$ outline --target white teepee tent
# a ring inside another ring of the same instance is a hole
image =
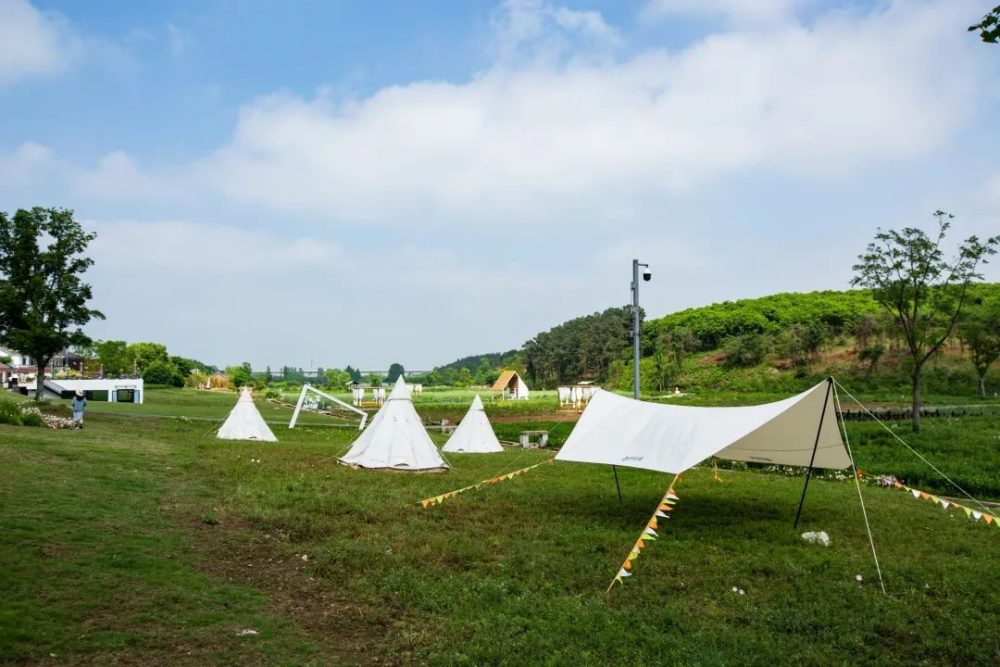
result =
[[[486,415],[480,396],[477,393],[468,411],[441,451],[448,452],[481,453],[490,453],[503,451]]]
[[[255,406],[249,389],[243,388],[236,405],[231,411],[226,420],[217,433],[217,438],[231,440],[250,440],[269,441],[273,442],[277,440]]]
[[[357,438],[349,451],[338,460],[342,463],[354,467],[408,471],[441,471],[450,467],[443,459],[427,433],[414,407],[404,380],[400,377],[383,405],[362,434]]]

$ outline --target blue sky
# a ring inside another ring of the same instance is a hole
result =
[[[655,279],[642,287],[649,314],[772,292],[846,288],[852,262],[878,227],[928,226],[937,207],[957,214],[953,238],[1000,232],[1000,136],[1000,49],[980,43],[964,29],[987,9],[978,1],[837,2],[817,0],[638,0],[634,2],[391,2],[251,1],[151,2],[0,0],[0,210],[36,205],[67,206],[97,235],[91,279],[106,320],[87,329],[94,337],[165,341],[173,352],[215,363],[295,364],[425,367],[477,352],[508,349],[564,319],[627,302],[631,257],[652,263]]]

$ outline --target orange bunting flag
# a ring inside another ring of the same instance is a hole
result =
[[[946,510],[950,508],[955,508],[963,511],[969,519],[978,521],[982,520],[988,525],[993,524],[1000,527],[1000,517],[988,513],[972,509],[954,501],[950,501],[935,495],[907,486],[895,481],[893,485],[895,488],[908,491],[915,499],[921,499],[928,500]]]
[[[663,497],[630,551],[619,571],[608,587],[606,592],[610,592],[615,583],[623,584],[622,577],[632,576],[633,563],[641,554],[642,549],[646,547],[646,541],[655,541],[659,535],[655,530],[659,527],[658,518],[670,518],[665,512],[672,509],[673,501],[679,500],[673,492],[673,485],[671,485],[667,492]]]
[[[471,485],[436,496],[423,499],[413,503],[414,506],[418,505],[425,509],[431,506],[441,504],[443,500],[451,498],[465,492],[482,488],[485,486],[498,483],[504,480],[512,479],[516,475],[523,474],[532,469],[545,464],[549,464],[554,462],[554,457],[540,463],[509,473],[475,483]]]

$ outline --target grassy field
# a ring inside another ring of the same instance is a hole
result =
[[[511,450],[495,455],[452,455],[453,471],[437,476],[352,471],[334,463],[356,434],[341,428],[275,429],[279,444],[217,441],[208,421],[140,418],[135,413],[224,418],[233,396],[151,390],[143,407],[94,404],[83,432],[0,426],[0,662],[60,664],[674,664],[996,664],[1000,659],[1000,595],[995,582],[1000,531],[894,490],[864,488],[889,594],[880,594],[853,484],[822,479],[811,485],[799,531],[791,529],[803,478],[725,469],[720,483],[703,467],[682,476],[675,515],[636,563],[635,576],[605,596],[606,587],[670,480],[664,475],[620,468],[623,501],[620,506],[609,469],[568,463],[541,467],[511,481],[463,495],[427,511],[406,503],[547,459],[551,452]],[[929,420],[914,444],[955,479],[1000,499],[1000,417]],[[908,482],[937,488],[875,424],[851,425],[851,436],[861,468],[916,476]],[[805,545],[797,534],[813,529],[831,533],[832,547]],[[289,414],[274,406],[276,420]]]

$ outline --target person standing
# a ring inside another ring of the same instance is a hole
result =
[[[83,422],[84,412],[87,404],[87,400],[83,391],[81,390],[77,390],[71,404],[73,416],[73,422],[77,428],[83,428]]]

